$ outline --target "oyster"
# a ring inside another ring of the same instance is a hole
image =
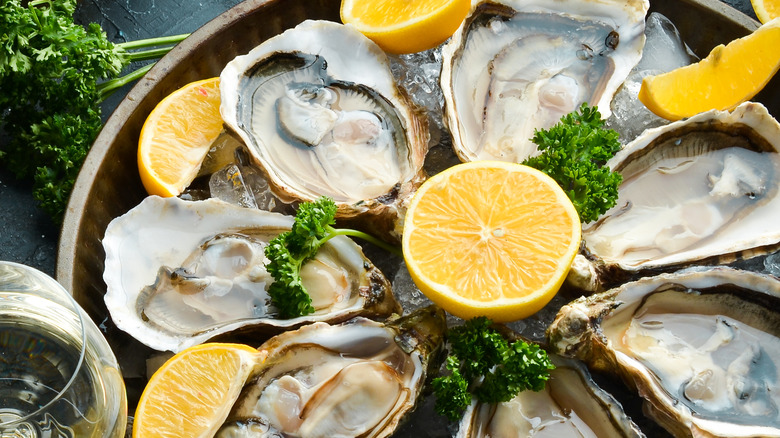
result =
[[[748,102],[729,112],[713,111],[647,131],[617,154],[607,165],[623,175],[616,206],[605,213],[599,220],[583,226],[584,255],[579,255],[569,275],[571,282],[584,289],[597,290],[604,284],[609,287],[646,271],[669,270],[696,263],[724,263],[770,252],[780,244],[780,195],[780,125],[761,104]]]
[[[441,347],[446,326],[444,312],[433,305],[398,319],[382,324],[363,318],[357,318],[337,326],[317,323],[274,337],[259,348],[268,354],[256,377],[245,386],[228,419],[216,436],[221,438],[234,437],[385,437],[391,434],[405,413],[413,409],[424,383],[431,359]]]
[[[585,101],[597,106],[605,118],[610,115],[610,102],[617,89],[640,59],[644,40],[644,19],[650,3],[646,0],[564,0],[557,1],[535,0],[488,1],[473,4],[470,14],[443,49],[441,83],[445,101],[446,122],[453,136],[453,148],[462,161],[489,159],[519,162],[536,153],[536,145],[531,142],[535,129],[547,128],[557,123],[562,116],[576,109]]]
[[[240,207],[215,199],[191,202],[179,199],[150,196],[124,215],[113,220],[107,228],[103,243],[106,255],[104,277],[107,288],[105,303],[116,326],[152,348],[176,352],[224,333],[247,328],[270,335],[314,321],[342,321],[357,315],[386,316],[399,310],[387,279],[363,254],[359,246],[348,238],[338,237],[331,239],[301,271],[303,282],[312,297],[315,313],[293,319],[276,319],[266,291],[272,279],[265,269],[264,248],[267,242],[291,227],[294,218],[284,215]]]
[[[550,353],[550,358],[556,368],[550,372],[550,378],[544,390],[538,392],[530,391],[521,391],[515,398],[508,402],[495,404],[472,402],[460,423],[456,438],[479,438],[483,437],[502,438],[525,436],[541,437],[545,436],[556,437],[570,436],[607,438],[612,437],[644,437],[644,435],[625,413],[617,400],[595,384],[586,368],[581,362]]]
[[[396,87],[386,55],[378,46],[351,27],[332,22],[307,20],[296,27],[270,39],[243,56],[235,57],[221,73],[221,113],[227,126],[245,142],[255,160],[267,175],[276,194],[286,201],[312,201],[323,195],[333,197],[339,208],[337,217],[345,219],[366,215],[374,217],[359,222],[379,234],[389,233],[392,238],[398,239],[397,222],[409,197],[424,179],[422,168],[428,141],[427,119],[419,113],[409,97]]]
[[[592,368],[616,373],[645,399],[645,412],[676,436],[711,437],[780,437],[780,394],[777,390],[780,379],[780,282],[776,277],[721,267],[716,268],[693,268],[676,273],[644,278],[600,294],[578,299],[562,308],[547,332],[553,350],[582,359]]]

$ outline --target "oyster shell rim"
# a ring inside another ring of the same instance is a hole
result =
[[[413,384],[410,395],[393,413],[389,422],[384,422],[378,432],[373,430],[370,436],[379,438],[391,435],[410,413],[414,411],[422,396],[422,392],[434,366],[438,364],[438,352],[444,347],[444,333],[447,327],[445,311],[433,304],[405,315],[395,314],[383,322],[359,316],[336,324],[324,322],[316,322],[291,330],[286,331],[263,342],[258,348],[268,359],[256,367],[251,380],[245,383],[241,396],[253,390],[248,387],[261,380],[273,381],[277,376],[266,377],[266,373],[272,371],[279,364],[286,362],[278,357],[285,355],[291,347],[311,345],[317,339],[344,328],[350,329],[367,327],[381,332],[388,341],[396,343],[394,348],[403,353],[413,368],[413,373],[408,375],[409,382]],[[237,401],[224,424],[235,421],[237,416],[241,417],[236,411],[240,409]],[[335,340],[333,344],[340,345],[344,340]],[[245,421],[248,417],[244,416],[236,421]],[[307,342],[297,341],[302,336]],[[340,355],[346,354],[342,351]]]
[[[466,31],[474,13],[484,4],[504,6],[517,11],[517,6],[526,4],[517,0],[473,0],[466,18],[448,41],[444,43],[442,50],[442,67],[439,84],[443,92],[444,102],[442,119],[452,136],[452,148],[463,163],[480,159],[472,150],[466,146],[461,131],[458,113],[456,107],[453,86],[454,64],[462,51],[467,38]],[[618,80],[610,79],[604,96],[595,104],[605,119],[609,117],[611,113],[610,103],[617,90],[627,77],[631,68],[639,62],[641,56],[639,54],[628,69],[621,73],[622,79]],[[650,8],[650,0],[635,0],[636,8],[629,7],[627,2],[613,2],[617,5],[622,5],[621,9],[627,11],[638,9],[627,13],[629,15],[641,13],[642,19],[638,34],[634,36],[639,40],[640,53],[645,41],[644,29],[645,17]],[[566,16],[580,17],[580,14],[569,14],[560,11],[559,7],[541,4],[530,5],[530,12],[541,10],[556,12]],[[630,36],[636,32],[628,30]]]
[[[186,201],[176,197],[164,198],[157,196],[149,196],[131,210],[109,223],[103,241],[106,257],[103,277],[107,287],[103,299],[115,326],[152,349],[177,352],[186,348],[235,331],[252,329],[270,334],[299,327],[313,322],[322,321],[340,322],[362,314],[377,317],[388,317],[399,309],[400,304],[395,300],[389,280],[367,259],[358,245],[346,236],[336,236],[327,243],[339,251],[351,251],[362,256],[367,285],[356,292],[360,294],[355,304],[360,307],[346,308],[332,314],[311,314],[289,319],[260,318],[254,319],[243,319],[209,328],[191,336],[165,333],[155,326],[144,322],[142,317],[135,312],[136,305],[135,300],[142,288],[154,283],[151,272],[156,276],[160,266],[149,266],[149,280],[135,279],[139,274],[138,269],[132,269],[133,284],[138,284],[137,290],[126,291],[124,279],[131,273],[122,269],[122,261],[117,252],[123,245],[123,239],[129,238],[115,230],[145,214],[156,213],[174,208],[189,209],[193,218],[197,217],[201,220],[214,211],[232,211],[230,215],[221,218],[219,225],[224,232],[226,220],[232,224],[229,229],[237,228],[244,229],[255,227],[288,228],[292,226],[293,218],[282,214],[237,206],[215,198],[202,201]],[[183,249],[176,247],[178,260],[172,264],[183,262],[190,254],[191,248]]]
[[[575,265],[576,269],[572,269],[566,282],[580,289],[588,291],[602,291],[645,276],[658,274],[662,272],[671,272],[691,266],[703,266],[715,264],[727,264],[768,254],[780,250],[780,226],[773,234],[765,233],[750,240],[746,239],[735,242],[729,241],[714,253],[696,254],[697,249],[687,250],[633,265],[623,263],[617,259],[602,256],[590,248],[587,241],[588,229],[594,225],[598,221],[583,225],[583,235],[580,253],[576,256]],[[710,126],[716,120],[735,125],[742,129],[742,125],[751,128],[757,136],[763,137],[761,147],[771,147],[763,151],[777,153],[780,157],[780,122],[773,118],[764,105],[759,102],[748,101],[729,111],[711,110],[684,120],[676,121],[663,126],[649,129],[633,141],[624,146],[607,164],[612,170],[619,170],[625,162],[642,153],[642,149],[650,144],[656,137],[665,135],[678,129],[687,129],[687,125]],[[776,197],[780,196],[780,191],[775,190]]]
[[[666,392],[661,384],[656,381],[654,374],[637,360],[611,347],[611,342],[602,331],[601,322],[605,316],[625,305],[626,301],[617,298],[630,288],[647,289],[645,294],[632,291],[639,301],[657,285],[680,284],[689,280],[692,288],[704,281],[714,278],[725,284],[748,288],[780,302],[780,278],[770,275],[723,266],[706,266],[685,269],[671,273],[664,273],[654,276],[642,278],[594,295],[581,297],[562,307],[555,319],[546,329],[546,336],[551,350],[559,354],[584,361],[590,369],[617,374],[623,382],[643,399],[644,413],[676,436],[717,437],[757,436],[780,437],[780,427],[773,427],[744,425],[696,417],[688,407]],[[746,429],[743,435],[734,433]]]
[[[429,144],[428,120],[423,111],[411,98],[403,88],[396,86],[387,56],[376,44],[349,25],[326,20],[306,19],[296,26],[270,38],[243,55],[239,55],[225,65],[220,75],[220,91],[223,96],[234,96],[238,94],[237,85],[242,72],[263,59],[285,50],[295,50],[301,48],[295,38],[299,34],[319,29],[341,32],[361,43],[360,47],[365,54],[377,58],[377,65],[385,66],[378,80],[361,82],[358,73],[342,71],[343,67],[336,64],[330,75],[343,80],[354,77],[352,82],[366,85],[391,102],[398,112],[400,122],[404,125],[410,171],[387,192],[379,196],[354,202],[337,202],[337,220],[346,220],[354,224],[353,217],[367,216],[368,225],[361,227],[381,235],[390,241],[399,240],[402,217],[406,205],[417,188],[427,177],[423,167]],[[276,171],[260,152],[248,146],[252,158],[266,176],[274,193],[286,202],[315,200],[291,188],[284,174]],[[240,138],[243,143],[249,145],[248,134],[237,125],[237,105],[228,100],[223,100],[219,110],[228,129]],[[338,50],[317,42],[320,46],[317,55],[327,57],[327,52]]]

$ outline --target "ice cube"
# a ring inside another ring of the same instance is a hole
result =
[[[667,72],[699,60],[682,40],[681,36],[672,22],[665,16],[656,12],[652,12],[647,16],[645,30],[646,40],[641,59],[634,71],[641,71],[653,70],[663,72]]]
[[[605,127],[617,131],[621,142],[626,145],[640,135],[644,130],[664,125],[669,122],[653,113],[637,98],[643,77],[656,73],[656,71],[640,71],[631,73],[615,95],[611,103],[612,114],[606,121]]]
[[[682,40],[680,35],[673,23],[667,18],[661,14],[654,12],[647,17],[645,30],[646,40],[641,60],[629,75],[614,97],[611,104],[612,116],[607,120],[606,127],[617,131],[620,135],[621,142],[625,144],[633,140],[646,129],[657,127],[669,122],[657,116],[645,107],[638,99],[638,95],[643,77],[670,71],[697,61],[696,57]]]
[[[258,208],[251,190],[246,185],[240,170],[236,164],[229,164],[224,168],[212,174],[209,181],[209,187],[211,192],[211,196],[236,205],[249,208]]]
[[[440,127],[443,104],[443,95],[439,83],[439,77],[442,65],[441,46],[421,52],[390,57],[392,71],[396,80],[400,87],[406,90],[416,104],[426,109],[429,114],[429,120]]]
[[[546,339],[546,330],[556,317],[559,310],[563,305],[568,303],[571,299],[567,294],[559,293],[554,296],[549,303],[538,312],[524,319],[507,323],[508,327],[518,333],[525,338],[538,343],[544,343]]]
[[[426,307],[432,303],[417,287],[411,277],[405,264],[402,263],[393,279],[392,284],[393,292],[397,300],[404,310],[404,314],[410,313],[418,309]]]
[[[199,169],[198,176],[210,175],[224,168],[228,165],[236,161],[235,155],[235,151],[240,148],[244,148],[243,144],[230,135],[223,131],[212,144],[211,147]]]
[[[276,212],[291,215],[295,215],[295,210],[291,204],[282,201],[274,194],[265,176],[254,163],[250,157],[249,151],[243,146],[235,150],[235,161],[240,171],[246,186],[254,198],[257,207],[263,210]]]

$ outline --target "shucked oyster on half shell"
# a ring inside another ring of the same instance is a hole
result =
[[[704,268],[700,267],[638,280],[603,293],[578,299],[562,308],[547,333],[552,348],[563,354],[580,358],[593,368],[618,374],[645,399],[645,411],[675,436],[710,437],[780,437],[780,315],[780,282],[776,277],[728,268]]]
[[[761,104],[748,102],[729,112],[711,111],[662,127],[648,130],[618,153],[608,164],[610,168],[621,173],[623,177],[616,206],[609,210],[598,220],[583,226],[584,255],[578,255],[569,276],[570,282],[586,290],[597,290],[605,284],[609,287],[644,272],[672,269],[691,264],[724,263],[774,251],[780,242],[780,125]]]
[[[550,372],[550,379],[543,391],[522,391],[513,399],[508,402],[491,404],[473,402],[466,411],[460,423],[456,438],[480,438],[484,437],[499,438],[534,437],[584,437],[613,438],[644,437],[644,435],[625,413],[620,403],[596,384],[582,362],[550,353],[550,358],[556,368]]]
[[[515,0],[489,1],[474,3],[470,14],[443,49],[441,83],[445,101],[445,119],[453,138],[453,148],[462,161],[486,159],[520,162],[536,153],[536,146],[531,140],[535,129],[550,128],[564,115],[575,110],[584,102],[597,106],[605,118],[610,115],[610,102],[613,95],[640,59],[644,41],[644,21],[649,5],[648,0]]]
[[[356,318],[340,325],[317,323],[273,337],[258,349],[267,351],[267,360],[261,365],[256,377],[248,383],[216,437],[221,438],[256,437],[385,437],[391,435],[404,415],[414,408],[435,355],[441,348],[446,327],[444,312],[434,305],[382,324],[363,318]]]
[[[359,222],[371,231],[398,239],[397,221],[403,213],[405,203],[425,177],[422,169],[428,141],[427,118],[418,111],[409,97],[395,85],[387,57],[378,46],[350,26],[332,22],[309,20],[266,41],[245,55],[236,57],[221,73],[221,113],[226,125],[246,143],[253,157],[267,175],[276,194],[287,201],[312,201],[323,195],[331,196],[338,205],[338,218],[345,219],[366,215],[372,218]]]
[[[248,329],[270,335],[314,321],[339,322],[358,315],[384,317],[400,310],[387,279],[363,254],[359,246],[350,239],[339,236],[328,241],[302,270],[301,275],[316,310],[313,314],[291,319],[276,319],[266,291],[273,280],[265,269],[264,248],[268,241],[291,228],[293,217],[260,210],[239,207],[216,199],[190,202],[179,199],[150,196],[124,215],[113,220],[107,228],[103,243],[106,254],[104,278],[108,290],[103,299],[116,326],[152,348],[176,352],[228,332]]]

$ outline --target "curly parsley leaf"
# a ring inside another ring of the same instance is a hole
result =
[[[502,364],[486,374],[481,384],[476,390],[476,395],[479,400],[488,403],[496,403],[510,401],[518,392],[526,390],[541,391],[549,378],[549,370],[555,369],[547,355],[538,345],[526,343],[522,341],[515,341],[505,350]]]
[[[56,223],[61,220],[77,174],[90,147],[102,127],[100,102],[113,90],[138,77],[148,66],[123,77],[116,77],[135,59],[148,59],[148,53],[153,51],[158,58],[171,49],[129,52],[124,47],[142,48],[164,44],[168,45],[181,41],[186,35],[158,38],[120,44],[111,43],[100,26],[94,23],[84,26],[74,23],[73,16],[77,0],[32,0],[22,5],[21,0],[0,0],[0,82],[0,112],[3,116],[0,127],[9,137],[9,142],[0,146],[0,162],[18,177],[34,179],[33,195]]]
[[[536,391],[543,389],[549,377],[549,371],[554,368],[545,351],[535,344],[529,344],[521,340],[509,342],[497,331],[491,327],[492,323],[487,317],[477,317],[466,322],[463,326],[455,327],[449,331],[450,353],[447,358],[446,367],[451,374],[435,378],[432,383],[436,397],[435,408],[438,413],[453,421],[458,419],[471,402],[472,394],[482,403],[496,403],[509,401],[521,391],[530,389]]]
[[[274,279],[268,291],[272,303],[277,309],[280,318],[292,318],[313,313],[315,311],[310,296],[302,282],[300,275],[301,269],[306,262],[315,256],[320,247],[330,239],[338,235],[345,235],[359,237],[400,256],[399,250],[365,233],[355,230],[334,228],[337,207],[332,198],[323,196],[313,202],[301,203],[290,231],[282,233],[271,241],[265,249],[265,254],[269,261],[265,268]]]
[[[290,318],[310,314],[315,311],[311,299],[302,282],[300,272],[305,262],[314,257],[318,249],[329,237],[335,223],[336,204],[329,198],[323,197],[312,203],[301,203],[291,230],[281,234],[270,242],[265,251],[266,257],[270,260],[266,268],[275,280],[271,285],[268,292],[272,302],[277,307],[280,318]]]
[[[473,380],[479,376],[487,374],[494,365],[503,361],[503,356],[509,347],[508,342],[497,332],[491,328],[492,322],[486,317],[478,317],[470,320],[462,326],[456,327],[449,331],[448,335],[451,343],[452,354],[461,359],[463,374],[467,379]]]
[[[40,206],[52,217],[64,217],[64,209],[76,178],[92,142],[102,126],[99,113],[88,109],[83,115],[67,114],[55,114],[30,127],[30,132],[21,133],[21,138],[26,141],[30,150],[40,158],[43,165],[39,163],[34,178],[33,197],[40,202]]]
[[[450,371],[450,375],[439,377],[432,381],[432,386],[437,398],[435,404],[435,408],[436,412],[452,421],[457,421],[463,411],[471,402],[472,398],[471,394],[468,390],[468,382],[460,372],[457,358],[453,356],[449,356],[446,360],[446,368]]]
[[[526,159],[523,163],[543,171],[558,182],[571,200],[580,217],[581,221],[585,223],[593,221],[616,204],[618,196],[618,187],[622,179],[620,173],[610,171],[606,164],[621,148],[617,132],[603,128],[604,123],[598,110],[583,103],[579,109],[562,117],[560,122],[546,130],[536,130],[532,141],[537,144],[540,155]]]

